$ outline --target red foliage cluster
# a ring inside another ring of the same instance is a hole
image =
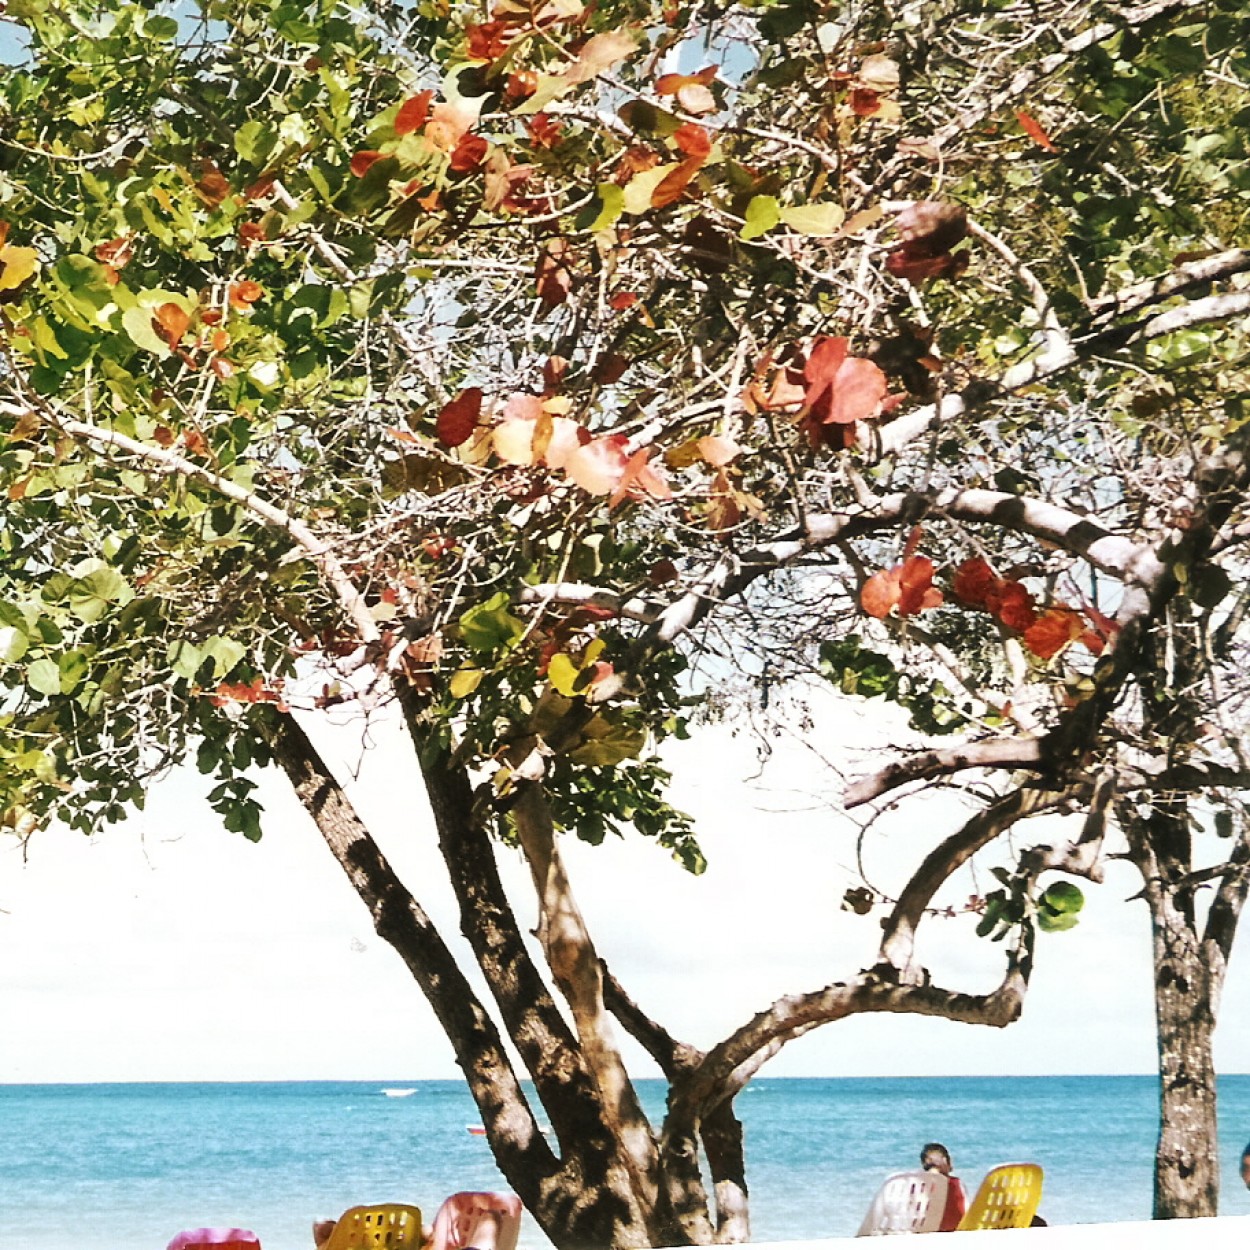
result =
[[[232,703],[258,704],[263,703],[273,704],[281,712],[288,711],[281,688],[282,684],[280,680],[275,682],[274,688],[267,688],[263,678],[258,675],[249,683],[220,683],[209,700],[214,707],[222,707]]]
[[[986,561],[978,556],[965,561],[956,568],[952,584],[952,593],[963,606],[984,609],[1007,629],[1021,635],[1021,640],[1027,649],[1040,659],[1049,660],[1075,640],[1095,654],[1100,654],[1109,638],[1117,631],[1118,625],[1090,605],[1082,613],[1064,604],[1054,604],[1040,611],[1031,592],[1018,581],[996,576]]]

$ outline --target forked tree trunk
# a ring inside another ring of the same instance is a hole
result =
[[[1160,1092],[1160,1130],[1156,1154],[1153,1215],[1157,1219],[1217,1216],[1219,1180],[1216,1079],[1212,1050],[1218,992],[1193,923],[1191,906],[1177,906],[1175,894],[1169,890],[1153,901],[1152,909],[1156,1012]]]

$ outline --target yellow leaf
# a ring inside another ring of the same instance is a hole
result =
[[[453,698],[462,699],[473,693],[480,683],[484,675],[483,670],[473,667],[460,669],[452,675],[449,684],[449,690]]]
[[[816,237],[828,237],[834,235],[842,225],[846,216],[840,205],[832,202],[784,207],[780,211],[781,220],[793,230],[804,235]]]
[[[0,248],[0,291],[14,290],[35,275],[39,266],[38,254],[34,249],[8,245]]]
[[[566,653],[556,653],[549,662],[547,676],[552,686],[558,693],[567,697],[571,697],[578,693],[576,685],[580,670]]]

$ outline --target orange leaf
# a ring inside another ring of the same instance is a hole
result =
[[[1023,644],[1040,659],[1047,660],[1052,658],[1071,642],[1081,637],[1086,630],[1080,614],[1067,607],[1051,607],[1044,612],[1023,632]]]
[[[860,593],[860,604],[864,612],[878,619],[884,619],[899,601],[901,590],[897,565],[894,569],[884,570],[872,575],[865,581]]]
[[[431,103],[436,93],[432,90],[424,90],[405,101],[397,113],[394,124],[395,134],[400,137],[421,129],[428,119]]]
[[[454,447],[463,444],[470,438],[477,426],[481,411],[483,392],[481,388],[471,386],[461,391],[458,396],[443,407],[438,416],[436,424],[437,437],[445,446]]]
[[[741,448],[731,439],[722,436],[708,435],[699,439],[696,444],[699,454],[711,466],[719,468],[731,463],[741,452]]]
[[[251,280],[244,280],[230,286],[228,294],[230,304],[238,312],[248,312],[253,304],[263,297],[264,291],[260,284]]]
[[[712,144],[710,133],[702,126],[688,122],[681,125],[672,135],[675,146],[686,155],[704,161],[710,153]]]
[[[662,75],[656,82],[655,87],[656,94],[662,96],[675,95],[686,87],[697,85],[707,87],[715,80],[719,67],[715,65],[710,65],[693,74],[670,73]]]
[[[637,40],[633,35],[618,31],[610,31],[594,35],[585,43],[578,54],[576,63],[562,75],[566,81],[573,83],[585,82],[597,76],[624,59],[637,48]]]
[[[190,325],[190,316],[182,307],[174,303],[170,302],[161,304],[154,309],[153,320],[153,328],[165,343],[172,349],[178,345]]]
[[[1054,153],[1059,151],[1058,147],[1039,123],[1028,113],[1023,110],[1016,110],[1015,115],[1018,122],[1027,135],[1046,151]]]
[[[626,463],[619,482],[609,499],[610,507],[614,507],[626,496],[648,495],[653,498],[661,500],[672,499],[672,493],[664,476],[648,463],[651,452],[651,447],[643,447],[632,454]]]
[[[653,190],[651,197],[651,207],[662,208],[677,201],[684,193],[686,188],[703,164],[703,159],[698,157],[689,157],[668,173]]]
[[[569,480],[590,494],[598,496],[609,495],[620,485],[628,463],[624,451],[626,440],[622,435],[608,435],[591,441],[571,452],[564,461],[564,470]]]

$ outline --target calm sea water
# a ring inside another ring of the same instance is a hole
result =
[[[396,1081],[375,1083],[177,1084],[0,1086],[0,1247],[9,1250],[158,1250],[182,1227],[232,1223],[254,1229],[266,1250],[311,1250],[310,1222],[361,1202],[402,1201],[418,1204],[429,1218],[442,1198],[454,1190],[505,1188],[484,1140],[467,1132],[477,1113],[461,1083]],[[1058,1077],[1050,1078],[781,1079],[756,1081],[737,1101],[746,1129],[754,1238],[776,1240],[853,1234],[881,1177],[914,1164],[920,1145],[931,1138],[946,1142],[970,1191],[989,1167],[1003,1161],[1036,1160],[1047,1170],[1042,1211],[1052,1224],[1149,1218],[1156,1097],[1153,1080],[1145,1077]],[[1224,1214],[1250,1214],[1250,1196],[1237,1177],[1238,1156],[1250,1133],[1250,1075],[1220,1080]],[[658,1118],[664,1094],[660,1082],[641,1083],[646,1110]],[[527,1216],[521,1250],[538,1250],[547,1243]],[[415,1088],[410,1097],[384,1097],[383,1087]]]

